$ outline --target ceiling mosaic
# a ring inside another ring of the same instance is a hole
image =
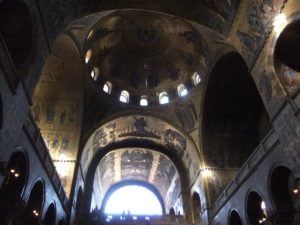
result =
[[[81,161],[84,174],[86,174],[92,160],[99,150],[100,151],[109,145],[128,140],[134,140],[142,143],[145,141],[150,141],[166,148],[177,160],[181,161],[185,168],[190,170],[188,179],[192,182],[195,180],[200,167],[200,160],[198,152],[194,144],[189,137],[162,120],[150,116],[130,115],[130,116],[122,117],[111,121],[103,125],[94,132],[87,141],[83,150]],[[142,167],[138,171],[149,171],[148,168],[153,165],[153,161],[155,161],[155,157],[149,156],[145,157],[144,153],[140,152],[136,153],[133,151],[128,151],[123,154],[123,159],[130,159],[123,161],[120,165],[123,171],[131,170],[131,165],[130,163],[131,157],[136,156],[136,162],[139,162]],[[139,177],[144,179],[152,175],[145,172],[141,174],[134,174],[134,177]],[[163,174],[153,177],[153,182],[157,182],[161,179],[165,179]],[[110,162],[106,164],[115,164],[114,159]],[[122,179],[122,173],[117,176]],[[117,158],[114,156],[110,155],[111,158]],[[111,170],[116,167],[110,166]],[[163,163],[157,164],[162,166]],[[170,179],[166,182],[170,183]],[[108,158],[104,160],[109,160],[109,156]],[[143,160],[147,157],[146,161]],[[102,174],[103,177],[106,174]]]
[[[179,85],[183,85],[182,88],[191,89],[198,83],[193,83],[193,73],[203,74],[208,62],[208,48],[205,41],[200,33],[188,22],[179,18],[151,12],[132,10],[114,12],[100,20],[91,30],[87,38],[85,47],[86,55],[86,62],[92,76],[100,85],[100,90],[106,81],[112,85],[112,94],[119,95],[123,89],[129,93],[131,103],[138,103],[141,97],[145,95],[150,104],[156,104],[160,93],[165,91],[169,95],[170,99],[174,99],[181,95],[179,92]],[[110,91],[104,90],[110,94]]]
[[[153,185],[157,188],[164,201],[167,208],[173,205],[178,198],[181,191],[180,177],[175,166],[169,158],[163,154],[159,152],[143,148],[125,148],[112,151],[105,155],[100,162],[97,169],[97,173],[95,175],[95,181],[98,181],[99,186],[98,188],[94,181],[94,192],[101,191],[102,199],[111,186],[118,182],[126,180],[137,180],[144,181]]]

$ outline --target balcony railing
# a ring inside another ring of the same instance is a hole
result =
[[[217,199],[213,205],[212,210],[212,216],[214,217],[230,198],[237,190],[241,185],[252,173],[262,160],[279,144],[279,140],[277,135],[274,129],[271,129],[265,137],[256,148],[249,158],[248,159],[242,166],[236,176],[228,185]]]

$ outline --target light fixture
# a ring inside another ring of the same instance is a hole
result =
[[[39,215],[38,211],[35,209],[31,212],[37,217]]]
[[[19,173],[15,173],[14,175],[16,178],[20,176],[20,174]]]
[[[202,171],[202,175],[205,177],[211,177],[213,175],[212,170],[208,168],[205,168],[200,171]]]
[[[280,32],[281,28],[287,24],[287,20],[285,15],[283,14],[285,13],[282,13],[278,14],[275,18],[273,23],[274,29],[274,30],[276,33]]]
[[[13,173],[11,174],[15,173],[15,169],[10,169],[10,173]]]

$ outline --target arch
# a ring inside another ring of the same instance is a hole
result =
[[[236,168],[241,166],[250,155],[255,148],[271,127],[268,116],[256,86],[250,74],[246,64],[242,57],[238,53],[232,52],[223,55],[217,60],[205,85],[205,93],[202,114],[202,124],[201,129],[202,139],[202,145],[208,164],[212,166],[221,167],[231,167]]]
[[[253,191],[248,194],[248,195],[246,203],[246,211],[248,219],[249,225],[258,225],[264,222],[267,218],[267,212],[266,208],[265,203],[261,197],[257,192]]]
[[[36,32],[35,31],[34,19],[30,10],[28,6],[25,1],[21,0],[4,0],[0,2],[0,25],[1,35],[5,43],[11,59],[17,71],[23,73],[19,73],[21,76],[24,72],[25,74],[29,68],[34,55],[34,44]]]
[[[42,208],[44,201],[44,184],[42,180],[38,180],[34,185],[31,190],[30,194],[25,211],[23,220],[26,225],[36,225],[40,224],[40,219],[42,212]]]
[[[230,214],[229,219],[228,225],[243,225],[242,221],[239,214],[236,210],[232,210]]]
[[[130,186],[135,185],[144,187],[152,192],[157,198],[160,203],[163,214],[165,214],[165,204],[159,192],[156,188],[156,187],[151,184],[150,183],[139,180],[135,180],[131,179],[133,180],[127,180],[119,182],[111,186],[109,189],[106,193],[103,200],[101,208],[104,213],[104,210],[108,200],[113,193],[117,190],[121,188],[126,186]]]
[[[56,208],[54,203],[51,203],[48,208],[45,215],[43,222],[44,225],[55,225],[56,223]]]
[[[286,225],[293,224],[294,217],[295,215],[294,200],[298,193],[299,189],[298,185],[290,169],[286,167],[282,166],[277,166],[272,172],[269,183],[271,192],[272,199],[276,207],[276,212],[272,216],[272,220],[277,223]],[[294,193],[295,189],[297,193]]]
[[[169,211],[169,215],[171,216],[175,216],[175,211],[173,207],[171,207]]]
[[[84,193],[84,202],[83,209],[85,209],[82,219],[89,214],[89,211],[92,199],[92,194],[94,178],[95,171],[99,163],[104,156],[111,151],[115,149],[121,148],[134,147],[142,147],[147,146],[147,149],[155,149],[155,151],[159,151],[164,153],[174,164],[178,170],[180,174],[181,183],[181,191],[185,191],[188,185],[182,185],[188,183],[188,177],[186,169],[182,162],[178,161],[172,152],[162,146],[153,143],[146,140],[140,141],[130,140],[126,140],[126,141],[115,143],[102,149],[95,154],[91,162],[87,172],[86,179],[86,189]]]
[[[27,159],[26,155],[22,152],[19,151],[12,154],[9,160],[6,168],[7,174],[3,184],[0,191],[0,216],[3,221],[15,220],[14,218],[19,216],[20,212],[25,208],[24,202],[21,196],[23,192],[26,185],[28,174],[28,166]]]
[[[201,215],[200,217],[201,209],[201,203],[199,194],[196,192],[194,192],[192,198],[193,215],[194,220],[194,224],[199,224],[201,220]]]
[[[291,94],[299,88],[300,84],[300,67],[299,63],[300,59],[299,54],[300,56],[300,47],[298,41],[300,34],[299,28],[300,24],[300,19],[298,14],[298,17],[293,19],[282,31],[279,36],[275,45],[274,54],[274,64],[275,70],[279,78],[283,84],[287,93]]]

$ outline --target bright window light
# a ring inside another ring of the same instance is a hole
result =
[[[86,53],[85,60],[86,63],[88,63],[92,55],[92,52],[90,48]]]
[[[121,102],[128,103],[129,101],[129,93],[125,90],[123,90],[120,95],[119,101],[120,100]]]
[[[108,81],[104,84],[103,89],[103,91],[109,94],[111,94],[112,87],[112,83]]]
[[[188,93],[188,91],[184,84],[179,84],[177,88],[178,95],[181,97],[183,97],[187,95]]]
[[[96,67],[95,66],[91,72],[91,77],[96,81],[98,79],[99,73],[99,69]]]
[[[159,95],[159,103],[161,104],[165,104],[169,103],[169,98],[167,92],[161,92]]]
[[[148,100],[146,96],[142,96],[140,100],[140,106],[148,106]]]
[[[200,75],[196,72],[195,72],[192,77],[192,78],[194,85],[198,85],[201,81],[201,79]]]
[[[154,193],[148,189],[142,186],[134,185],[127,185],[129,186],[124,186],[118,189],[114,192],[112,194],[109,198],[105,207],[104,213],[109,214],[117,214],[121,215],[125,214],[136,215],[162,215],[162,207],[158,199]]]

